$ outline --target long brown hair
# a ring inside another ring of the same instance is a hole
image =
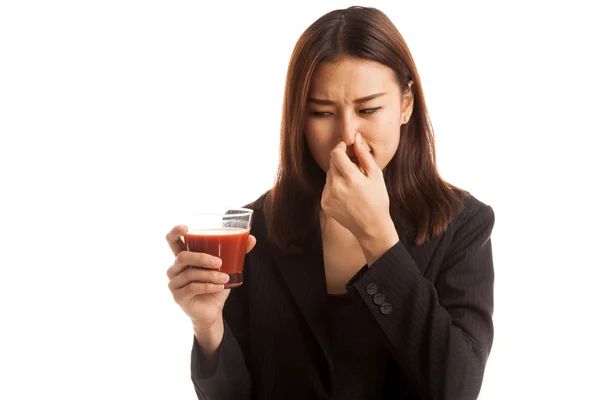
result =
[[[401,126],[399,147],[384,171],[384,175],[390,201],[390,214],[395,222],[402,220],[414,227],[415,241],[418,245],[444,232],[454,215],[462,207],[461,198],[468,193],[444,181],[437,172],[433,129],[430,122],[422,90],[420,78],[410,52],[402,36],[389,18],[379,9],[356,6],[329,12],[321,17],[306,29],[297,42],[289,63],[286,80],[282,114],[280,146],[280,162],[275,185],[265,199],[265,213],[268,238],[284,252],[295,253],[303,251],[309,223],[318,217],[321,196],[325,181],[325,174],[313,159],[304,136],[304,125],[308,93],[312,74],[318,63],[337,59],[346,56],[375,61],[387,66],[393,70],[402,91],[412,90],[414,99],[413,109],[409,122]]]

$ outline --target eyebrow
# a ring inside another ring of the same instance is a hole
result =
[[[386,95],[388,93],[377,93],[364,97],[356,99],[352,102],[355,104],[360,104],[365,103],[378,97]],[[308,102],[320,105],[332,105],[336,104],[333,101],[324,99],[318,99],[310,97],[307,100]]]

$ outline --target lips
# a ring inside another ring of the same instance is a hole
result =
[[[358,165],[360,163],[355,155],[356,154],[347,154],[347,155],[352,162]],[[372,150],[370,150],[369,153],[372,154]]]

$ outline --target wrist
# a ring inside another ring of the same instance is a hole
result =
[[[196,339],[206,358],[210,360],[216,359],[218,355],[218,351],[224,335],[224,327],[223,320],[220,319],[209,327],[204,327],[193,324],[194,334]]]
[[[358,239],[360,245],[366,260],[369,267],[386,252],[400,241],[399,237],[391,218],[386,223],[374,228],[372,233],[363,235],[362,237]]]

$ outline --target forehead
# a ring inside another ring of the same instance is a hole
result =
[[[331,62],[322,62],[317,65],[311,79],[310,90],[312,96],[355,96],[359,97],[381,92],[385,92],[389,93],[399,90],[393,69],[374,61],[355,58],[344,58]]]

